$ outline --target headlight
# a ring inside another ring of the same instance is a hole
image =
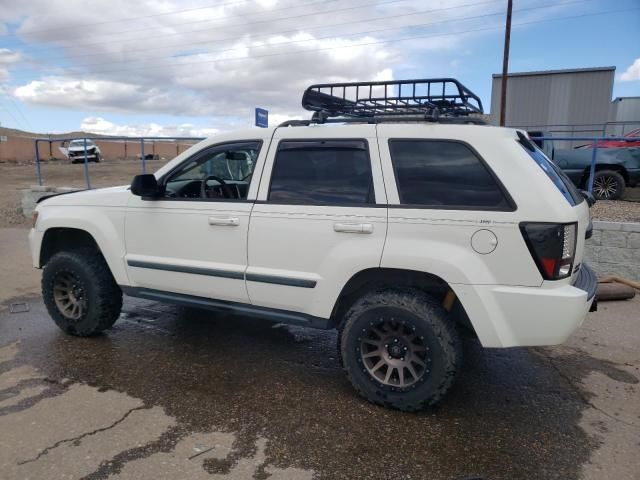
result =
[[[34,211],[32,215],[32,227],[35,228],[37,223],[38,218],[38,214],[39,215],[37,211]]]

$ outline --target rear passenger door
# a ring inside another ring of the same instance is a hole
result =
[[[328,319],[341,288],[357,271],[379,266],[386,232],[386,200],[375,136],[375,128],[372,124],[334,128],[278,128],[271,144],[260,185],[257,200],[251,213],[248,250],[247,287],[251,302],[256,305],[300,312]]]

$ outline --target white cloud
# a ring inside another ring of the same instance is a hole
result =
[[[87,9],[84,0],[33,0],[16,4],[10,12],[0,13],[0,19],[13,22],[22,41],[32,46],[29,61],[39,62],[46,74],[22,83],[13,90],[17,98],[28,103],[92,112],[96,117],[103,112],[138,114],[159,113],[211,118],[216,126],[250,118],[255,106],[267,107],[274,118],[309,116],[300,107],[301,92],[311,83],[393,78],[394,69],[407,61],[413,52],[419,52],[420,64],[424,64],[427,55],[457,47],[459,40],[455,37],[436,37],[397,45],[380,43],[389,38],[416,34],[415,25],[484,12],[481,7],[432,11],[465,3],[469,0],[453,0],[431,6],[420,0],[405,0],[401,9],[372,2],[363,10],[362,0],[345,0],[309,6],[296,0],[249,0],[215,8],[202,8],[199,0],[142,1],[112,0],[108,8]],[[57,46],[51,56],[36,53],[39,48]],[[193,9],[185,13],[160,14],[181,9]],[[434,33],[453,26],[439,26]],[[46,26],[40,21],[46,16]],[[330,26],[347,22],[345,26]]]
[[[620,76],[620,81],[636,81],[640,80],[640,58],[637,58]]]
[[[468,35],[446,35],[454,31],[502,24],[502,17],[457,21],[447,24],[442,21],[487,14],[487,5],[469,6],[469,0],[438,1],[406,0],[399,4],[359,0],[305,4],[297,0],[248,0],[210,8],[202,8],[202,0],[114,0],[88,8],[85,0],[31,0],[27,2],[0,0],[0,25],[9,24],[26,47],[23,61],[30,62],[33,71],[42,71],[13,88],[16,98],[29,103],[85,112],[104,122],[105,112],[203,117],[214,127],[225,128],[235,122],[247,123],[256,105],[269,109],[272,119],[310,117],[300,106],[301,93],[311,83],[391,79],[398,70],[412,77],[451,69],[443,54],[470,44]],[[148,131],[159,126],[98,124],[93,128],[132,129],[136,131]],[[401,42],[385,41],[425,34],[442,35]],[[0,56],[0,80],[4,71]],[[525,13],[523,20],[534,14]]]
[[[147,136],[170,137],[209,137],[219,132],[219,130],[214,128],[206,128],[196,127],[192,124],[188,123],[177,125],[161,125],[154,123],[131,125],[119,125],[109,121],[101,117],[87,117],[81,122],[80,130],[91,133],[118,136]]]
[[[0,48],[0,82],[5,82],[9,77],[9,71],[11,67],[18,63],[21,59],[21,54],[6,48]]]
[[[135,113],[163,112],[179,115],[205,115],[207,110],[207,104],[194,96],[181,92],[171,92],[170,89],[112,80],[83,80],[61,76],[48,76],[38,80],[34,80],[25,85],[18,87],[14,90],[15,96],[23,101],[38,104],[82,110],[94,110]]]

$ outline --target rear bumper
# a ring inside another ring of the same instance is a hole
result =
[[[467,286],[457,285],[455,290],[466,311],[483,346],[488,347],[506,347],[556,345],[565,342],[572,333],[580,327],[595,300],[595,293],[597,286],[597,277],[587,265],[583,264],[574,284],[555,284],[558,282],[545,282],[539,287],[495,286],[497,285]]]

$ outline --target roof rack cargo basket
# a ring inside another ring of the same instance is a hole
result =
[[[452,78],[436,78],[434,79],[398,80],[388,81],[318,84],[308,87],[302,98],[302,107],[314,113],[314,119],[322,119],[330,117],[344,117],[357,118],[413,116],[435,117],[444,116],[455,117],[466,116],[472,113],[483,114],[481,99],[457,80]]]

